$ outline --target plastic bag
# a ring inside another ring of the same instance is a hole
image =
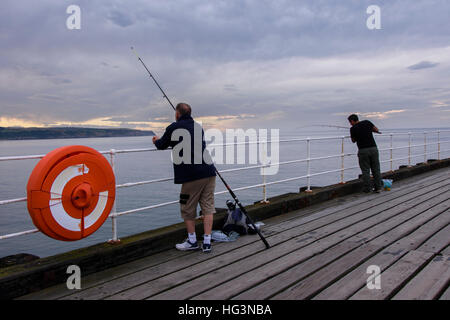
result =
[[[234,241],[239,237],[239,233],[232,231],[228,234],[228,235],[223,232],[219,230],[213,230],[211,234],[211,238],[213,241],[220,242],[230,242]]]

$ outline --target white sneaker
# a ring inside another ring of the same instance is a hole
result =
[[[184,242],[180,244],[176,244],[175,248],[181,251],[195,250],[199,249],[198,243],[191,243],[187,238]]]

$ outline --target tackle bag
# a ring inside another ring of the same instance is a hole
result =
[[[229,200],[226,202],[228,209],[222,229],[223,232],[228,235],[233,231],[239,233],[240,235],[251,234],[256,234],[257,232],[249,222],[248,218],[243,214],[239,207],[236,207],[236,204]]]

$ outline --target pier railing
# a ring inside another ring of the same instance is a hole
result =
[[[261,141],[235,142],[231,145],[248,144],[254,144],[285,143],[306,142],[306,158],[286,161],[281,161],[277,163],[265,163],[258,165],[252,165],[236,168],[220,170],[220,173],[224,174],[232,172],[256,169],[261,169],[261,183],[232,189],[236,192],[249,189],[262,188],[262,202],[267,202],[267,186],[306,179],[306,192],[311,192],[311,177],[336,173],[340,173],[340,179],[335,183],[344,183],[344,171],[359,168],[358,166],[345,167],[345,159],[349,157],[355,157],[354,163],[358,163],[356,157],[358,152],[345,152],[344,144],[349,135],[339,136],[304,138],[282,139],[275,141]],[[450,151],[442,146],[448,144],[450,140],[442,140],[442,134],[449,133],[450,129],[433,131],[394,133],[375,135],[381,138],[389,138],[389,148],[380,148],[380,163],[389,163],[390,171],[394,170],[394,161],[406,160],[409,167],[412,163],[413,158],[423,157],[423,163],[430,159],[440,160],[442,154]],[[303,175],[267,182],[264,169],[273,166],[280,166],[296,163],[306,163],[306,171]],[[112,221],[112,243],[118,240],[117,224],[119,216],[150,210],[179,203],[179,199],[160,203],[153,205],[117,212],[115,204],[109,216]],[[341,153],[318,157],[311,157],[311,145],[314,141],[337,140],[341,147]],[[117,171],[115,158],[121,154],[130,153],[152,152],[159,151],[155,148],[147,148],[143,149],[133,149],[100,151],[110,162],[113,170]],[[311,162],[316,161],[337,158],[337,169],[311,173]],[[173,181],[172,177],[118,184],[116,189]],[[42,158],[46,155],[28,155],[26,156],[14,156],[0,157],[0,161],[13,161]],[[37,228],[3,235],[0,235],[0,240],[40,232]],[[408,144],[394,147],[394,137],[408,136]],[[12,199],[0,200],[0,205],[5,205],[27,201],[26,197]],[[408,150],[408,156],[395,158],[394,150]],[[423,136],[423,143],[412,144],[412,136]],[[423,153],[412,153],[418,148],[423,148]],[[227,190],[215,192],[215,195],[226,194]],[[429,142],[433,135],[436,142]],[[230,145],[226,143],[219,146]],[[218,146],[213,144],[211,146]]]

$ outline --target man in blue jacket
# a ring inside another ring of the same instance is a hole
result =
[[[200,125],[194,121],[191,115],[191,107],[185,103],[179,103],[176,107],[175,117],[176,121],[168,126],[161,138],[154,136],[152,141],[158,149],[166,149],[169,147],[173,147],[172,159],[174,170],[174,184],[181,184],[180,201],[181,216],[185,223],[188,234],[188,238],[185,242],[176,245],[176,248],[183,251],[199,249],[195,231],[195,220],[197,212],[197,206],[199,203],[203,214],[204,234],[204,238],[202,248],[203,252],[211,252],[211,235],[213,220],[213,214],[216,213],[214,203],[215,179],[216,174],[214,166],[207,150],[205,150],[206,146],[204,139],[204,133]]]

